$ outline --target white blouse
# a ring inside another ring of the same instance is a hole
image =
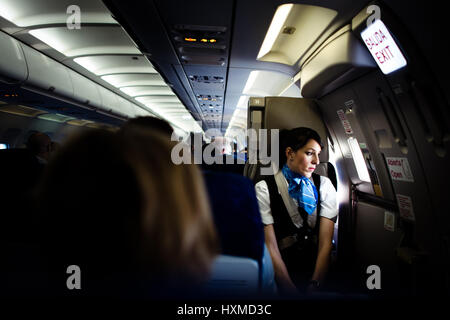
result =
[[[337,193],[332,183],[329,178],[320,175],[320,203],[321,207],[320,216],[330,219],[334,219],[338,214]],[[268,187],[266,181],[262,180],[255,185],[255,189],[261,216],[264,225],[269,225],[275,223],[271,212],[270,203],[270,197]],[[299,229],[303,224],[300,214],[296,211],[291,217],[293,222]],[[312,228],[314,228],[317,218],[317,209],[310,215],[308,215],[308,225]],[[284,176],[282,176],[287,185],[288,183]],[[296,199],[293,199],[295,204],[298,206]]]

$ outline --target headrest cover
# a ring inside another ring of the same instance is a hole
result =
[[[265,97],[265,119],[264,124],[266,129],[290,129],[298,127],[308,127],[317,131],[321,138],[323,147],[320,157],[320,162],[328,162],[327,133],[326,128],[321,116],[317,105],[312,99],[279,97]]]

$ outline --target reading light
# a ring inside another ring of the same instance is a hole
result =
[[[280,6],[279,6],[275,14],[268,31],[258,54],[257,59],[261,58],[268,53],[271,49],[286,20],[294,4],[285,4]]]

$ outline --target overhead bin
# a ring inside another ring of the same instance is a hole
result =
[[[101,103],[101,109],[105,111],[110,112],[113,110],[117,109],[118,101],[117,95],[111,91],[103,87],[99,87],[98,89],[101,97],[102,102]]]
[[[18,41],[17,41],[8,35],[0,32],[0,46],[1,50],[0,69],[0,80],[9,83],[19,83],[24,81],[27,77],[27,68],[24,55],[22,50]]]
[[[117,98],[118,100],[118,104],[116,105],[116,109],[113,109],[113,113],[114,112],[119,115],[127,117],[134,117],[135,113],[134,109],[130,102],[122,97],[118,96]]]
[[[28,76],[25,82],[25,85],[33,87],[60,96],[67,98],[73,98],[73,86],[68,72],[68,68],[56,61],[46,56],[34,49],[25,45],[21,44],[25,57],[28,68]]]
[[[316,98],[322,96],[364,74],[369,70],[376,67],[375,62],[367,50],[352,33],[350,26],[346,26],[330,37],[308,60],[304,65],[300,73],[301,92],[303,97],[308,98]]]
[[[80,102],[85,105],[95,108],[102,108],[102,101],[98,89],[98,85],[89,79],[79,74],[74,71],[69,69],[68,72],[72,82],[74,92],[73,99]]]
[[[139,106],[136,106],[135,109],[135,115],[136,117],[143,116],[149,116],[151,115],[150,112],[149,112],[145,110]]]
[[[122,117],[135,117],[137,113],[143,115],[148,115],[149,113],[126,99],[107,89],[86,77],[76,72],[57,61],[24,44],[19,42],[5,33],[0,32],[0,46],[2,49],[2,59],[0,59],[0,81],[12,84],[22,84],[24,88],[28,88],[56,98],[63,98],[66,102],[73,101],[81,105],[94,109],[99,109],[107,112],[111,112]]]

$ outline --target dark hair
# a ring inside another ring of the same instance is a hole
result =
[[[156,117],[148,116],[142,116],[134,118],[129,120],[122,126],[121,130],[122,132],[128,130],[131,128],[138,127],[157,130],[162,133],[167,134],[171,136],[173,132],[173,129],[170,124],[166,121],[162,119]]]
[[[280,131],[280,165],[286,163],[287,159],[286,160],[285,152],[286,148],[290,147],[295,151],[299,150],[307,144],[310,139],[314,140],[323,148],[320,136],[316,131],[310,128],[304,127],[298,127],[290,130],[284,129]]]
[[[46,134],[41,132],[33,132],[29,137],[26,144],[28,150],[29,149],[35,156],[44,152],[48,152],[50,148],[51,141],[50,137]]]

